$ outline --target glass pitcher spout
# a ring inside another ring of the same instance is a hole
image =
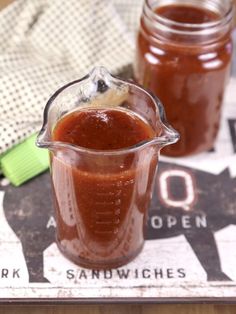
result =
[[[84,150],[84,148],[74,145],[53,140],[52,133],[55,126],[60,119],[67,114],[76,110],[95,108],[100,109],[106,108],[115,109],[123,109],[128,110],[142,117],[152,128],[155,132],[155,137],[151,140],[143,142],[131,147],[132,150],[137,149],[143,145],[154,144],[161,148],[167,145],[177,142],[179,138],[179,134],[167,122],[163,106],[158,98],[138,85],[133,82],[125,81],[110,74],[105,67],[96,67],[87,75],[81,79],[69,83],[58,90],[54,94],[47,103],[44,112],[44,119],[42,128],[37,138],[37,146],[44,148],[53,149],[66,146],[74,150]]]

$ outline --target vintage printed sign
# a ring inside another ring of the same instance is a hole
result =
[[[85,269],[77,266],[61,255],[55,243],[54,235],[56,224],[54,219],[50,196],[50,185],[49,174],[46,173],[18,188],[10,186],[6,179],[2,179],[0,195],[0,299],[20,298],[24,299],[35,298],[75,298],[80,301],[86,298],[154,298],[161,300],[163,298],[217,298],[222,300],[226,298],[236,298],[236,131],[236,81],[232,79],[228,91],[221,129],[216,145],[212,151],[194,157],[177,159],[161,158],[148,219],[145,247],[140,255],[126,266],[116,269],[102,271]]]

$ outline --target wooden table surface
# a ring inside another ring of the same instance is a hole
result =
[[[97,305],[89,306],[76,306],[70,305],[61,306],[63,305],[53,306],[13,306],[9,305],[0,307],[0,314],[64,314],[128,314],[167,314],[171,313],[178,314],[236,314],[236,306],[232,305],[224,306],[226,305],[159,305],[113,305],[95,306]]]
[[[155,304],[149,305],[123,305],[116,304],[112,305],[88,305],[84,306],[80,305],[74,305],[36,306],[30,306],[8,305],[0,306],[0,314],[40,314],[85,314],[167,314],[171,313],[180,314],[236,314],[236,305],[212,305],[214,304],[206,305],[202,304],[168,305],[159,305]],[[2,8],[13,0],[0,0],[0,9]]]

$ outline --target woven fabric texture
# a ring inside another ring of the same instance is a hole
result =
[[[135,33],[137,28],[142,6],[142,0],[72,0],[68,1],[60,0],[17,0],[0,12],[0,143],[0,154],[19,143],[34,132],[39,130],[42,123],[42,112],[48,98],[61,86],[86,74],[96,65],[102,65],[106,67],[113,73],[117,73],[133,61],[133,57],[135,42]]]

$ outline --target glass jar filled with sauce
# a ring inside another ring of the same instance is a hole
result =
[[[144,242],[144,237],[148,206],[151,198],[152,190],[160,149],[178,140],[178,133],[170,127],[166,121],[163,107],[157,99],[136,84],[121,80],[109,74],[104,67],[96,67],[91,73],[82,79],[70,83],[60,89],[51,97],[46,106],[44,114],[44,123],[37,140],[37,146],[49,149],[53,196],[56,215],[57,228],[56,235],[58,246],[64,255],[81,266],[91,268],[102,269],[118,267],[131,261],[142,249]]]
[[[219,129],[223,97],[226,85],[229,78],[232,53],[232,43],[231,34],[233,11],[231,0],[145,0],[137,41],[136,56],[134,67],[135,80],[156,94],[164,104],[168,119],[181,136],[180,140],[176,145],[167,147],[163,150],[164,154],[171,156],[185,156],[198,153],[212,149]]]

